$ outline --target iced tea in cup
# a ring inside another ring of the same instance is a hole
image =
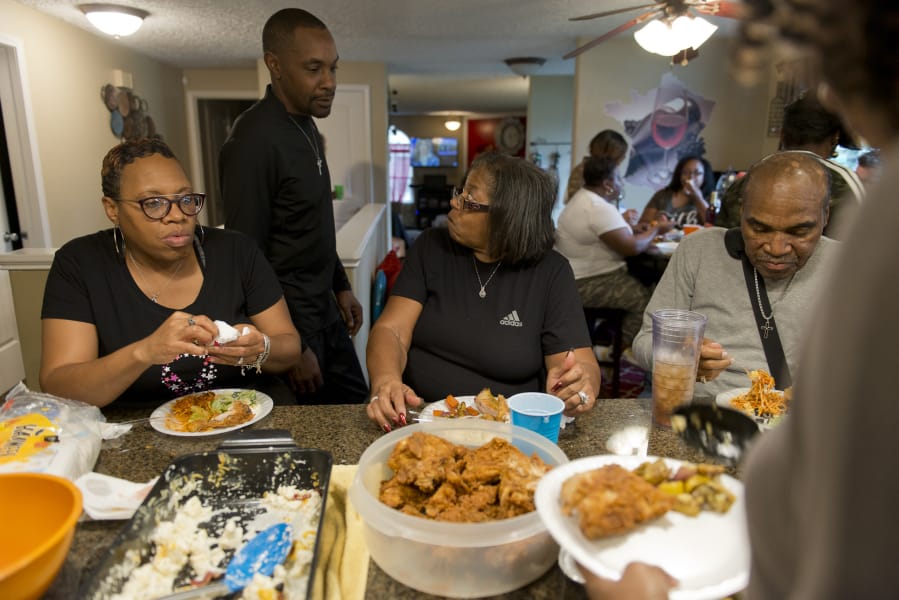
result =
[[[702,341],[707,319],[704,315],[691,311],[675,309],[663,309],[652,312],[653,332],[653,362],[652,377],[653,421],[659,426],[670,427],[670,415],[675,408],[692,400]]]

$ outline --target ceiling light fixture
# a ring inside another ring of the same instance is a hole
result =
[[[122,6],[111,4],[82,4],[77,7],[83,12],[94,27],[107,34],[118,37],[130,36],[138,30],[149,13],[143,10],[127,6]]]
[[[444,124],[445,128],[449,131],[457,131],[461,126],[461,122],[457,117],[452,117],[447,119]]]
[[[503,60],[505,63],[513,72],[522,77],[534,76],[540,68],[547,60],[540,57],[514,57]]]
[[[642,28],[634,33],[634,38],[643,49],[649,52],[664,56],[673,56],[685,49],[690,48],[697,49],[717,30],[717,26],[700,17],[682,15],[672,20],[660,19],[650,21]]]

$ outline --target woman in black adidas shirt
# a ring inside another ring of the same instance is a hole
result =
[[[255,388],[257,369],[273,373],[285,372],[299,357],[300,339],[292,323],[275,274],[253,241],[238,232],[197,228],[196,219],[206,197],[193,191],[181,166],[167,145],[157,138],[119,144],[106,155],[102,167],[103,206],[114,228],[70,241],[57,251],[47,280],[42,313],[42,358],[40,380],[43,391],[101,406],[117,401],[161,404],[165,400],[206,389],[228,387]],[[221,320],[248,331],[230,343],[213,343],[219,332],[213,320]]]
[[[485,388],[506,396],[525,391],[548,391],[566,402],[566,415],[576,415],[592,408],[600,385],[599,369],[591,349],[582,307],[568,261],[553,250],[552,210],[556,188],[545,173],[527,161],[490,152],[475,159],[463,190],[454,196],[447,229],[432,228],[422,233],[413,245],[382,315],[371,329],[366,358],[373,392],[367,414],[385,430],[405,421],[405,408],[444,398],[447,394],[473,395]]]

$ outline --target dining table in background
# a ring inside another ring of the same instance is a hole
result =
[[[700,452],[685,445],[675,433],[651,425],[651,398],[602,399],[591,412],[580,416],[560,433],[558,444],[570,459],[610,453],[626,454],[641,453],[697,462],[707,460]],[[300,447],[318,448],[331,452],[335,464],[357,464],[363,451],[382,434],[368,418],[363,405],[275,406],[269,415],[249,427],[256,429],[286,429]],[[191,453],[215,450],[226,436],[178,437],[162,434],[143,421],[122,437],[104,442],[94,471],[137,482],[146,482],[161,474],[174,458]],[[88,521],[79,522],[65,563],[44,599],[53,600],[77,598],[77,591],[100,563],[124,521]],[[524,587],[494,598],[525,600],[587,598],[583,586],[567,578],[556,564],[539,579]],[[417,599],[437,598],[408,587],[390,577],[372,562],[368,570],[366,598]],[[110,422],[125,421],[149,416],[150,408],[113,407],[103,410]]]
[[[670,258],[673,253],[673,249],[666,246],[664,250],[652,243],[645,251],[634,256],[626,257],[626,263],[629,274],[635,278],[643,285],[652,290],[660,280],[669,263]],[[676,242],[665,242],[665,244],[672,244]]]

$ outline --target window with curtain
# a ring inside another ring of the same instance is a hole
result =
[[[410,163],[411,149],[410,139],[405,133],[391,126],[388,139],[389,149],[389,178],[390,200],[397,203],[412,204],[414,201],[410,186],[412,177],[412,172]]]

